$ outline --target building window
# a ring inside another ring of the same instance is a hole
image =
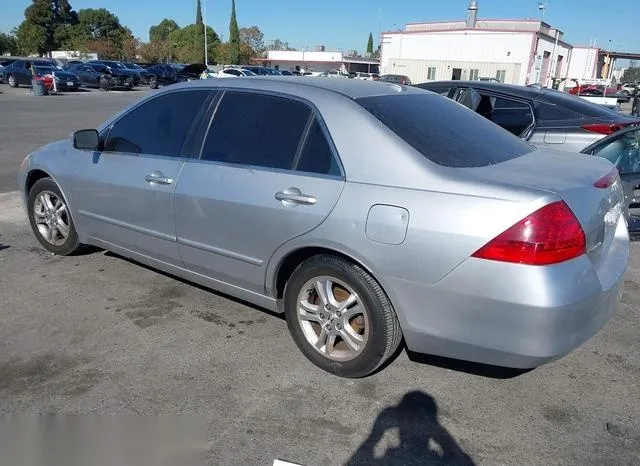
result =
[[[436,68],[434,67],[429,67],[427,71],[427,79],[430,80],[435,80],[436,78]]]
[[[469,75],[469,79],[472,80],[478,80],[479,78],[479,70],[477,69],[471,69]]]
[[[506,74],[506,70],[498,70],[496,73],[496,79],[503,83],[505,82]]]

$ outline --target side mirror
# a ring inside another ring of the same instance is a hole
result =
[[[94,129],[82,129],[74,132],[72,137],[73,139],[73,144],[74,148],[81,150],[89,150],[94,151],[99,150],[100,143],[98,131]]]

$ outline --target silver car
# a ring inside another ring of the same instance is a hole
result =
[[[315,78],[251,77],[240,80],[205,80],[171,86],[147,96],[95,129],[77,130],[70,139],[51,144],[25,157],[18,182],[35,236],[48,251],[61,255],[75,254],[85,245],[96,246],[285,315],[292,337],[305,356],[322,369],[344,377],[363,377],[379,369],[403,343],[411,351],[518,368],[531,368],[565,355],[595,334],[609,320],[620,299],[629,252],[628,235],[622,212],[623,195],[618,174],[608,160],[587,155],[569,157],[538,149],[455,102],[431,92],[395,84]]]

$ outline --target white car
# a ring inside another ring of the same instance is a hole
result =
[[[247,69],[241,68],[227,68],[218,72],[216,75],[217,78],[231,78],[235,77],[254,76],[258,76],[251,71]]]
[[[364,80],[373,80],[373,74],[371,73],[361,72],[357,72],[355,78],[355,79]]]

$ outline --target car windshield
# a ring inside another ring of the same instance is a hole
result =
[[[129,69],[133,69],[138,70],[143,68],[138,65],[133,63],[127,62],[123,64]]]
[[[257,74],[251,71],[252,70],[244,69],[243,71],[246,76],[257,76]]]
[[[398,136],[429,160],[440,165],[451,167],[479,167],[496,164],[519,157],[534,150],[533,146],[496,125],[487,119],[444,97],[429,93],[421,94],[413,94],[376,96],[356,99],[356,101]]]
[[[187,67],[185,65],[175,64],[173,65],[169,65],[177,72],[178,72],[182,70]]]

